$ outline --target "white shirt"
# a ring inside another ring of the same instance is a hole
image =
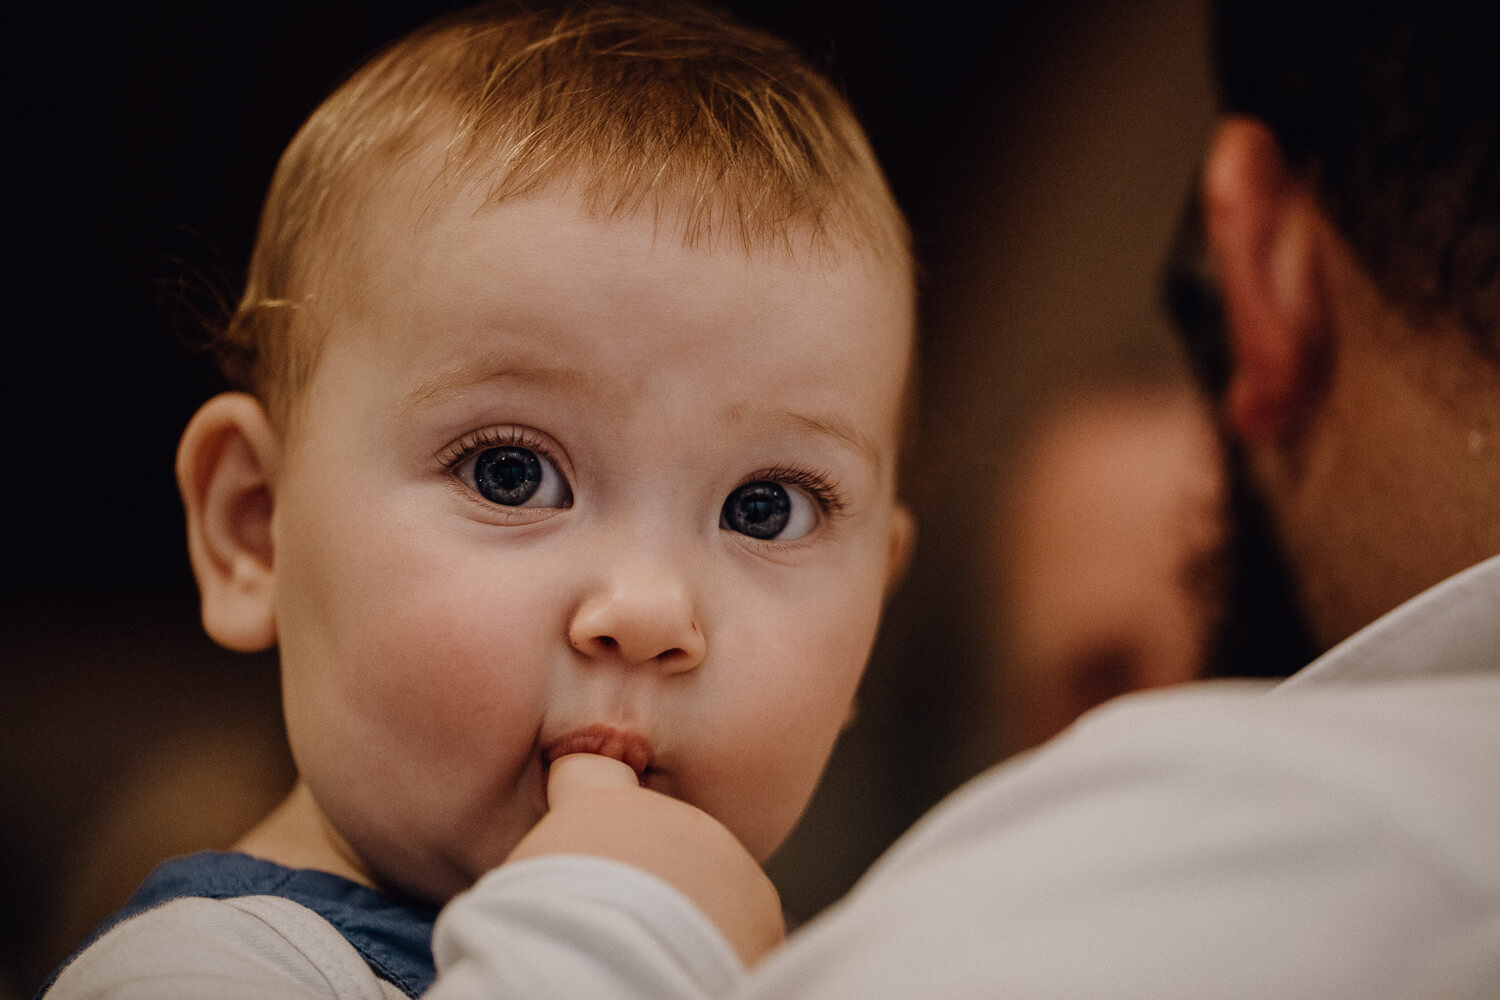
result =
[[[1498,556],[1435,587],[1360,632],[1285,683],[1217,682],[1125,697],[1090,713],[1057,740],[981,775],[932,811],[884,856],[850,894],[747,975],[711,924],[686,900],[652,877],[600,859],[543,858],[501,868],[449,904],[435,930],[439,996],[507,996],[503,974],[530,952],[545,957],[524,985],[527,995],[556,997],[1089,998],[1500,998],[1500,560]]]

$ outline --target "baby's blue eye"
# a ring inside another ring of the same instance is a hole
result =
[[[789,541],[803,536],[817,524],[817,514],[814,504],[800,489],[773,481],[756,481],[736,488],[725,501],[721,515],[721,526],[756,539]]]
[[[456,470],[458,477],[488,501],[505,507],[568,507],[571,503],[571,494],[565,481],[551,460],[526,447],[508,445],[483,449],[459,465]]]
[[[476,488],[487,499],[506,506],[520,506],[536,493],[542,482],[542,466],[536,455],[527,449],[512,447],[488,449],[477,456],[474,469]]]

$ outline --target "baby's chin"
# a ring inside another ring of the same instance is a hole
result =
[[[368,874],[367,883],[392,897],[439,907],[470,887],[489,871],[501,865],[524,835],[541,817],[539,810],[527,822],[510,824],[513,828],[498,836],[493,832],[465,834],[460,831],[447,831],[442,838],[434,838],[431,833],[403,838],[386,830],[348,838],[360,864]]]

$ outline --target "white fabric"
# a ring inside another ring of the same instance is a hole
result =
[[[654,1000],[722,994],[736,984],[745,970],[728,942],[675,888],[633,867],[596,857],[556,855],[503,866],[489,873],[456,904],[452,903],[440,914],[433,941],[440,976],[424,998],[547,998],[551,1000],[595,1000],[625,996],[650,997]]]
[[[1481,563],[1420,594],[1364,629],[1277,687],[1278,693],[1300,689],[1305,685],[1350,681],[1359,683],[1458,674],[1500,674],[1500,555]]]
[[[984,774],[928,815],[874,867],[852,894],[734,986],[718,971],[701,978],[681,956],[721,946],[713,927],[683,899],[647,891],[622,920],[634,888],[622,869],[592,869],[586,893],[563,903],[585,871],[581,859],[548,859],[550,866],[487,879],[451,904],[438,926],[439,982],[475,961],[496,969],[532,911],[568,912],[568,920],[548,925],[547,966],[558,971],[558,993],[539,978],[530,983],[533,996],[569,995],[566,978],[591,967],[600,996],[780,998],[1222,998],[1493,1000],[1500,995],[1500,557],[1419,596],[1269,693],[1260,684],[1223,682],[1127,697],[1095,711],[1050,745]],[[628,970],[618,956],[630,947],[642,950]],[[478,976],[464,996],[489,995]]]
[[[275,896],[250,896],[223,900],[184,898],[173,900],[119,923],[68,965],[47,993],[47,1000],[315,1000],[405,1000],[400,989],[376,976],[353,946],[327,920],[300,904]]]

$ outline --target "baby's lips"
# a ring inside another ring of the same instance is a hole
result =
[[[594,755],[625,764],[633,771],[638,783],[654,762],[654,752],[649,740],[639,733],[606,725],[592,725],[569,732],[545,746],[543,752],[543,760],[549,766],[563,757],[575,754]]]

